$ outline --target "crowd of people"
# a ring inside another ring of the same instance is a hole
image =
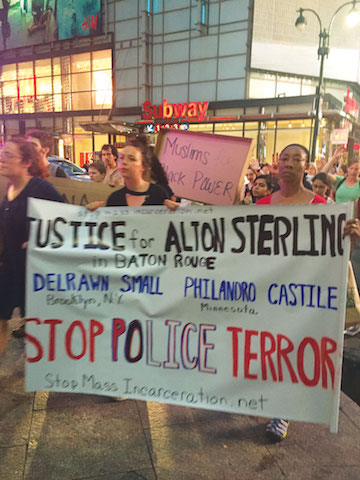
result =
[[[46,180],[51,176],[65,176],[58,168],[53,168],[47,158],[52,147],[52,135],[32,129],[25,138],[16,137],[7,141],[0,151],[0,175],[6,178],[8,182],[7,192],[0,204],[0,231],[3,237],[3,246],[0,259],[0,286],[2,294],[0,298],[0,355],[5,348],[8,340],[8,321],[12,316],[14,308],[18,308],[25,317],[25,260],[29,229],[29,223],[27,217],[27,202],[30,197],[59,202],[63,201],[62,195]],[[266,168],[252,165],[246,172],[246,180],[240,195],[240,203],[263,205],[293,204],[298,205],[351,201],[356,204],[360,196],[359,162],[350,163],[345,171],[341,161],[344,151],[339,147],[330,159],[321,166],[321,171],[313,164],[309,164],[309,152],[303,145],[290,144],[281,152],[278,164]],[[103,145],[101,152],[101,161],[93,162],[88,168],[90,179],[95,182],[106,183],[115,188],[106,201],[107,207],[122,206],[165,205],[170,209],[176,209],[181,205],[169,186],[164,170],[145,136],[130,137],[120,154],[113,145]],[[268,426],[267,433],[274,440],[278,441],[287,437],[288,421],[283,419],[273,419]],[[360,228],[357,216],[357,211],[354,206],[354,218],[347,221],[344,230],[344,235],[349,235],[353,241],[360,236]],[[86,207],[91,211],[103,206],[105,202],[93,202]],[[340,167],[345,175],[340,175]]]
[[[302,180],[302,184],[306,189],[311,191],[323,198],[328,203],[338,203],[353,202],[354,206],[354,216],[358,218],[358,207],[357,203],[360,197],[360,185],[359,181],[360,165],[358,159],[351,160],[348,165],[344,165],[343,158],[345,152],[343,147],[338,147],[328,161],[319,160],[317,163],[307,163]],[[255,204],[264,197],[276,192],[280,189],[279,180],[281,176],[279,169],[280,162],[272,165],[259,165],[257,161],[254,161],[253,165],[250,165],[246,172],[246,176],[244,184],[239,194],[239,204]],[[306,148],[302,146],[301,147],[307,152]]]

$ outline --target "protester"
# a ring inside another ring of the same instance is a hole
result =
[[[29,223],[27,219],[27,200],[31,197],[54,201],[63,202],[63,198],[52,185],[43,179],[45,167],[40,154],[32,143],[18,137],[7,142],[0,151],[0,174],[8,179],[9,185],[6,195],[0,205],[0,228],[3,233],[3,239],[4,245],[0,265],[0,355],[6,346],[8,335],[7,321],[11,318],[14,308],[19,307],[24,316],[25,290],[25,265],[26,247],[29,231]]]
[[[360,187],[359,176],[360,166],[357,160],[349,163],[347,167],[347,172],[346,176],[335,175],[330,173],[330,169],[341,159],[344,153],[344,147],[338,147],[333,155],[322,169],[322,172],[328,174],[330,181],[333,185],[335,192],[335,203],[354,202],[360,197]]]
[[[103,181],[103,183],[109,184],[112,187],[124,186],[124,182],[120,172],[118,169],[117,164],[118,156],[118,152],[115,146],[107,144],[102,146],[101,152],[101,156],[106,168],[106,175]]]
[[[317,173],[317,169],[315,163],[310,163],[307,169],[305,178],[307,182],[311,185],[314,177]]]
[[[155,205],[165,205],[170,209],[176,209],[180,204],[171,200],[168,194],[161,185],[152,183],[143,178],[150,174],[148,173],[151,166],[152,151],[150,149],[146,136],[142,135],[134,137],[129,137],[126,145],[119,155],[118,166],[121,174],[124,179],[125,187],[112,193],[107,200],[106,206],[132,206]],[[93,211],[102,206],[104,202],[95,201],[87,205],[88,209]]]
[[[328,175],[322,172],[319,173],[313,177],[312,182],[312,191],[317,194],[324,198],[328,204],[334,203],[333,202],[333,201],[329,195],[330,194],[331,184]]]
[[[169,195],[161,185],[144,180],[144,173],[152,168],[152,153],[148,145],[146,137],[142,135],[135,137],[130,137],[125,148],[120,152],[119,159],[119,169],[124,179],[125,187],[111,194],[106,203],[107,206],[131,206],[154,205],[160,205],[165,204],[170,208],[174,207],[176,202],[170,201]]]
[[[305,188],[303,184],[303,178],[309,157],[309,153],[305,146],[297,144],[289,144],[281,153],[279,159],[279,178],[280,190],[258,201],[257,204],[264,205],[277,205],[281,204],[288,205],[298,205],[317,204],[321,203],[326,204],[326,200],[317,194]],[[267,426],[266,433],[269,438],[274,441],[280,441],[286,438],[288,431],[289,422],[284,419],[275,418]],[[360,236],[360,228],[358,220],[352,219],[346,222],[344,230],[344,235],[349,235],[353,239]]]
[[[88,171],[89,177],[91,182],[99,183],[103,183],[106,173],[106,169],[104,164],[102,161],[98,161],[93,163],[88,166]]]
[[[26,140],[34,145],[35,147],[41,155],[41,159],[43,164],[45,168],[45,174],[44,178],[48,178],[50,176],[64,178],[68,178],[66,173],[60,166],[53,163],[49,162],[48,157],[52,149],[53,145],[53,139],[52,135],[48,133],[41,130],[33,129],[28,131]]]
[[[263,198],[278,190],[279,186],[276,180],[269,175],[259,175],[255,180],[253,184],[252,192],[252,197],[254,200],[256,202],[262,198]]]
[[[246,177],[245,182],[241,189],[240,193],[239,198],[240,203],[246,204],[250,204],[254,202],[253,201],[251,193],[252,187],[257,175],[256,171],[253,167],[249,167],[246,172]]]

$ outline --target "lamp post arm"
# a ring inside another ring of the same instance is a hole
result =
[[[329,24],[328,33],[330,35],[332,28],[334,20],[339,11],[343,9],[343,7],[350,5],[354,5],[354,6],[360,2],[359,0],[351,0],[353,1],[349,1],[343,4],[336,10],[331,19]]]
[[[320,17],[316,11],[312,9],[306,8],[305,9],[301,8],[301,9],[297,11],[306,12],[312,12],[317,18],[319,23],[320,29],[320,33],[322,30],[322,23]]]

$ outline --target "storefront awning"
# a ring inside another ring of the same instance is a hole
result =
[[[111,121],[105,122],[99,122],[93,121],[95,122],[88,122],[80,123],[80,126],[86,131],[98,133],[101,133],[117,135],[126,135],[135,134],[139,133],[139,129],[135,124],[127,122],[109,122]]]

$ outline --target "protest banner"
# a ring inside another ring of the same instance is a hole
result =
[[[337,429],[349,245],[349,240],[342,237],[346,216],[352,215],[348,205],[184,207],[172,213],[164,207],[111,207],[91,212],[81,207],[56,204],[42,200],[30,199],[29,215],[32,219],[27,264],[27,342],[26,389],[116,396],[252,415],[283,418],[329,424],[333,431]]]
[[[170,130],[161,130],[158,137],[155,152],[164,168],[170,185],[176,196],[208,204],[221,205],[231,205],[235,203],[236,195],[239,185],[243,185],[245,173],[250,160],[253,148],[253,139],[220,135],[213,135],[172,129]]]
[[[70,204],[84,206],[93,201],[106,201],[110,194],[116,190],[108,185],[101,183],[89,182],[74,180],[50,176],[48,180],[63,196],[65,202]]]

